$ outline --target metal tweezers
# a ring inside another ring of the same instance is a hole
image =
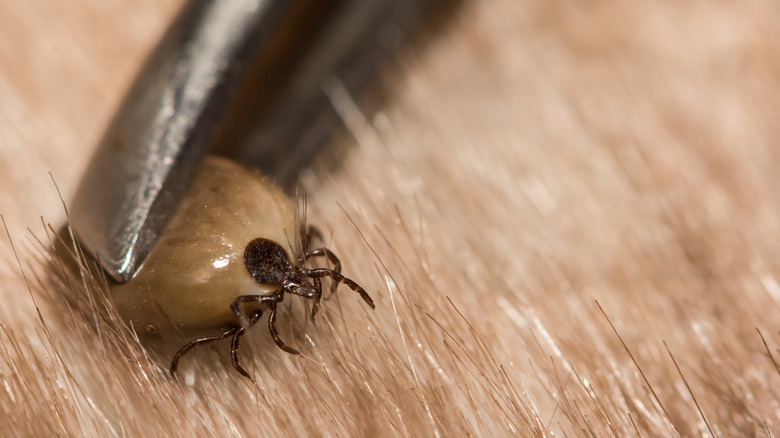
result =
[[[146,258],[170,215],[182,196],[200,161],[208,153],[219,153],[260,169],[285,187],[295,179],[298,169],[308,163],[339,120],[322,85],[337,78],[350,93],[357,93],[371,77],[378,60],[395,47],[426,5],[428,0],[194,0],[186,3],[142,68],[106,132],[83,177],[71,209],[71,222],[81,242],[115,281],[124,282],[132,278]]]

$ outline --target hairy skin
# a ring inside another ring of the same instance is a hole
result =
[[[283,309],[277,326],[303,357],[281,353],[262,329],[246,334],[246,365],[257,385],[235,375],[219,349],[200,348],[182,368],[183,380],[177,383],[141,349],[104,300],[89,301],[85,288],[100,290],[100,279],[68,278],[62,270],[45,266],[24,229],[29,226],[44,240],[39,215],[55,225],[65,221],[62,205],[46,172],[51,171],[67,201],[71,198],[89,155],[134,72],[180,2],[137,1],[124,3],[74,0],[70,2],[0,2],[0,204],[30,289],[5,238],[0,249],[0,414],[0,436],[64,435],[207,436],[215,433],[248,435],[425,436],[500,435],[693,436],[765,436],[780,428],[779,385],[780,243],[779,151],[780,75],[780,11],[772,1],[722,2],[561,2],[500,0],[465,2],[430,34],[416,37],[387,67],[378,87],[386,99],[356,103],[337,88],[329,90],[348,127],[335,137],[339,166],[324,157],[300,179],[308,198],[308,218],[326,232],[349,273],[374,296],[378,309],[373,313],[351,297],[330,299],[313,327],[297,299]]]

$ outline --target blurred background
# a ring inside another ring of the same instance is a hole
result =
[[[251,343],[256,388],[208,362],[220,359],[205,352],[192,362],[202,377],[192,387],[172,382],[160,369],[126,355],[109,333],[78,320],[51,296],[55,286],[27,288],[6,238],[2,245],[2,334],[0,408],[13,420],[5,430],[12,434],[52,433],[85,435],[165,433],[207,435],[206,430],[225,430],[237,435],[276,433],[355,435],[469,435],[770,436],[780,427],[777,392],[780,295],[777,235],[780,228],[779,124],[780,8],[773,2],[564,2],[488,0],[460,2],[440,20],[428,16],[399,51],[383,64],[377,81],[361,97],[345,95],[332,100],[347,127],[334,131],[329,156],[319,156],[298,180],[309,196],[309,218],[324,229],[350,277],[358,279],[377,299],[377,312],[369,313],[346,294],[329,306],[330,323],[311,327],[294,306],[283,331],[308,350],[306,360],[280,356],[260,329]],[[49,171],[67,202],[124,91],[181,1],[68,1],[0,3],[0,208],[30,279],[47,273],[28,266],[37,257],[25,228],[43,231],[40,218],[57,225],[66,217]],[[46,331],[32,302],[35,298],[44,321],[59,331]]]

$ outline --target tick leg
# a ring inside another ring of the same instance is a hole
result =
[[[318,293],[314,299],[314,302],[312,306],[312,310],[311,315],[312,321],[314,321],[319,309],[319,304],[321,299],[322,291],[322,281],[318,278],[312,278],[314,286]]]
[[[324,239],[323,235],[319,229],[315,226],[309,225],[304,228],[303,223],[301,227],[302,245],[302,250],[304,253],[308,252],[312,244],[312,242],[316,240],[324,244]]]
[[[269,330],[271,335],[278,347],[288,353],[297,355],[300,354],[297,350],[289,347],[279,338],[278,333],[275,327],[276,313],[276,305],[274,304],[271,308],[269,316]]]
[[[308,252],[306,252],[300,260],[300,264],[303,269],[304,262],[311,258],[319,256],[323,257],[327,257],[328,259],[334,266],[333,270],[341,275],[341,264],[340,260],[333,252],[326,248],[319,248]],[[334,281],[331,287],[330,293],[333,294],[337,287],[337,282]],[[330,298],[328,297],[326,300]]]
[[[233,333],[233,337],[231,343],[231,349],[230,351],[232,364],[235,369],[241,374],[252,381],[254,384],[255,380],[240,364],[240,360],[238,354],[240,339],[246,331],[258,321],[262,315],[262,310],[255,310],[250,313],[249,318],[249,323],[246,325],[241,327]]]
[[[326,248],[320,248],[307,252],[306,252],[300,260],[302,261],[306,261],[313,257],[322,256],[327,257],[330,262],[334,265],[334,271],[341,273],[341,264],[340,260],[333,252]]]
[[[325,268],[319,268],[315,269],[304,269],[300,270],[300,275],[314,279],[317,278],[330,277],[336,284],[343,283],[359,294],[370,307],[374,309],[375,305],[372,299],[362,287],[352,280],[333,270]]]
[[[191,341],[178,350],[171,361],[170,370],[171,375],[174,377],[177,371],[179,360],[191,350],[195,347],[224,339],[232,335],[242,328],[236,326],[232,326],[218,335],[201,337]]]
[[[305,298],[315,300],[312,309],[312,321],[316,315],[322,295],[322,281],[318,278],[311,278],[312,282],[313,288],[303,287],[296,285],[291,286],[284,289],[287,293],[300,296]]]
[[[244,320],[244,316],[240,313],[239,306],[244,303],[259,302],[266,304],[270,307],[271,305],[275,305],[283,300],[284,294],[283,288],[266,295],[244,295],[236,297],[231,304],[231,309],[236,316],[242,321]]]

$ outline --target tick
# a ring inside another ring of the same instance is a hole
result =
[[[278,347],[291,354],[300,354],[281,340],[276,329],[277,308],[287,294],[313,300],[312,319],[316,315],[322,294],[322,278],[330,278],[333,291],[340,284],[344,284],[360,295],[371,308],[375,307],[371,297],[358,283],[342,275],[340,259],[327,248],[309,248],[317,233],[299,231],[292,205],[283,192],[263,176],[227,159],[207,156],[182,200],[138,273],[128,283],[111,286],[111,295],[120,315],[134,330],[142,341],[164,357],[170,357],[170,373],[175,374],[182,357],[197,346],[231,338],[230,354],[232,366],[245,377],[254,380],[239,362],[240,338],[268,312],[268,331]],[[307,267],[312,258],[326,258],[334,267]]]

